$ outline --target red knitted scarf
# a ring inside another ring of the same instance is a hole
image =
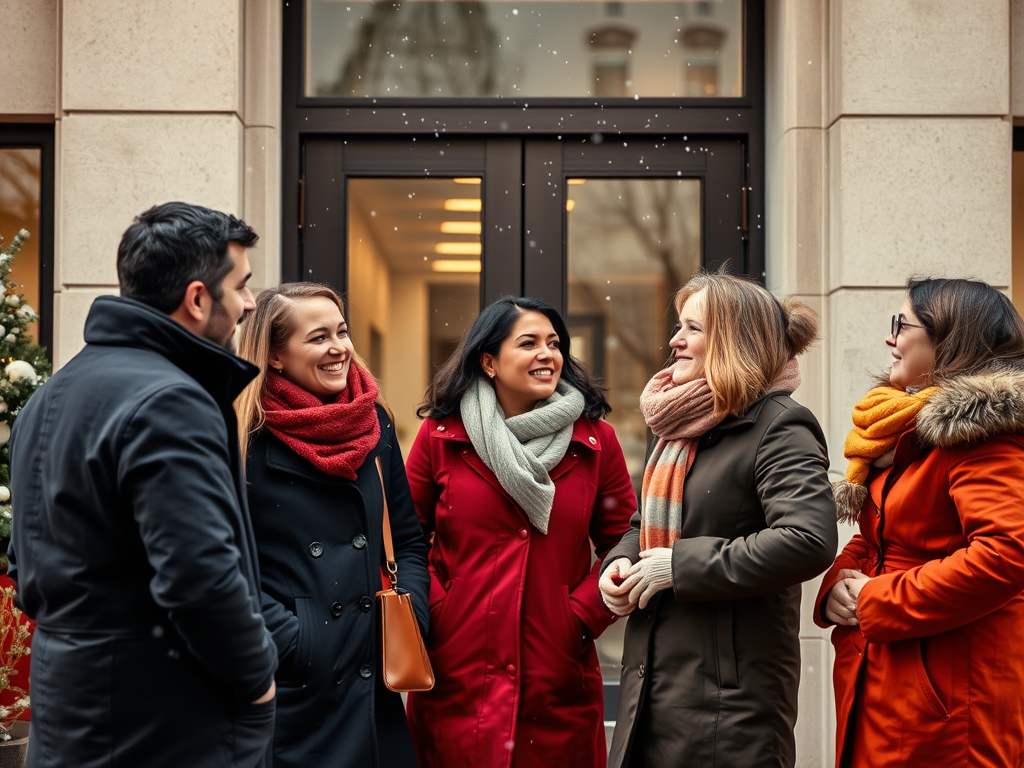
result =
[[[358,469],[379,440],[381,431],[374,404],[378,393],[378,387],[372,376],[353,361],[349,370],[347,386],[333,401],[327,403],[275,372],[268,373],[262,395],[266,428],[291,449],[325,473],[354,481]]]

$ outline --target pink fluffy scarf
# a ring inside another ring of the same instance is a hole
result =
[[[659,439],[647,463],[642,484],[640,545],[642,550],[658,547],[668,547],[682,535],[682,503],[685,478],[693,463],[700,438],[723,420],[725,414],[714,413],[714,396],[706,380],[700,379],[679,385],[672,383],[672,368],[657,372],[648,383],[640,398],[640,408],[647,424]],[[800,383],[798,362],[793,357],[766,391],[792,393]]]

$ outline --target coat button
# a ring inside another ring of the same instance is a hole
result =
[[[638,671],[638,676],[639,678],[643,678],[645,673],[645,666],[642,662],[639,666]]]
[[[596,446],[597,442],[596,438],[594,436],[590,436],[589,439],[590,444]]]
[[[336,618],[340,617],[343,611],[343,605],[339,602],[334,602],[331,607],[331,612],[332,616]]]
[[[529,538],[528,537],[529,533],[527,529],[522,527],[519,531],[519,536],[523,539]]]
[[[315,541],[309,545],[308,549],[311,556],[315,558],[319,558],[323,554],[324,550],[322,543]]]
[[[335,674],[334,681],[336,685],[340,685],[344,680],[344,673],[338,670]]]
[[[367,663],[361,666],[360,671],[361,678],[368,679],[373,676],[373,666]]]
[[[444,432],[446,428],[445,427],[444,425],[440,425],[437,427],[437,431],[442,432]]]
[[[370,611],[373,607],[373,603],[372,599],[368,596],[364,596],[360,598],[358,605],[361,611],[365,613]]]
[[[362,549],[367,545],[367,540],[365,536],[361,533],[354,536],[351,543],[352,547],[356,549]]]
[[[515,677],[516,673],[516,667],[512,664],[508,664],[506,667],[506,671],[511,677]]]

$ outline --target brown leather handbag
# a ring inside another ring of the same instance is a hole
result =
[[[381,464],[378,456],[376,464],[383,495],[383,539],[391,588],[376,592],[379,621],[379,662],[385,686],[394,692],[428,691],[434,687],[434,676],[413,606],[412,595],[406,591],[399,591],[386,492],[384,486]]]

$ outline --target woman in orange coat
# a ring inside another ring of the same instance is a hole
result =
[[[980,281],[911,278],[906,298],[886,340],[893,358],[888,378],[867,394],[854,408],[854,429],[846,440],[847,480],[835,486],[840,516],[859,523],[859,529],[825,577],[816,602],[815,620],[822,626],[836,625],[831,637],[836,651],[834,677],[837,712],[837,761],[840,766],[877,768],[933,765],[1020,766],[1024,757],[1024,517],[1024,323],[1005,296]]]

